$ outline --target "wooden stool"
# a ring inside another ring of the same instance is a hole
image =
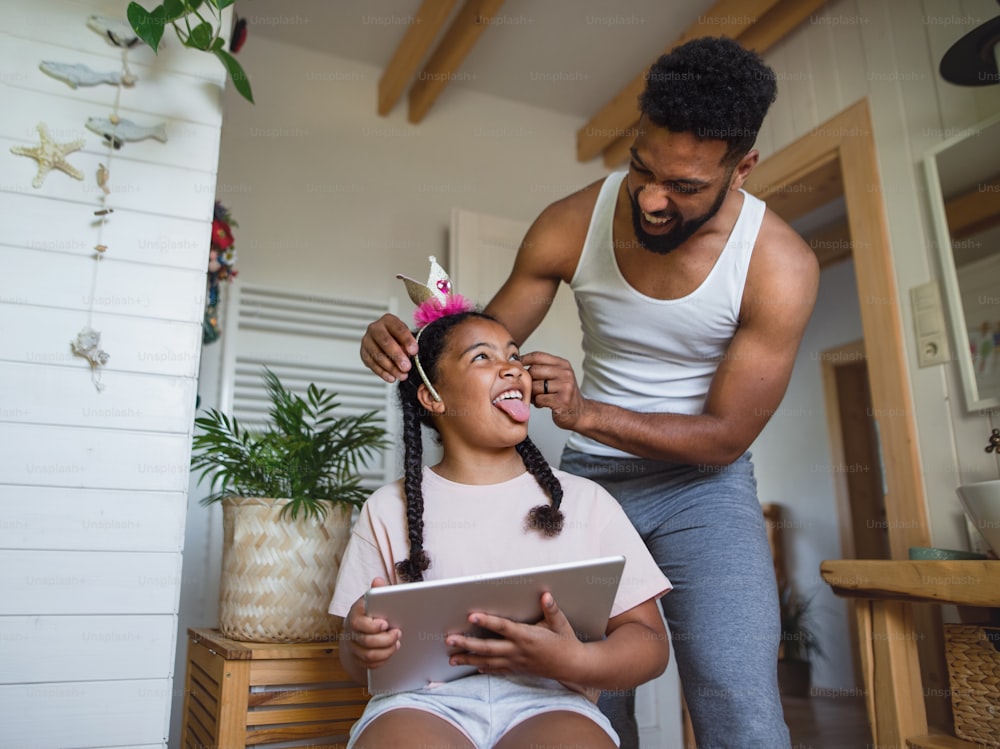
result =
[[[297,746],[341,749],[345,746],[350,728],[361,715],[370,696],[365,688],[356,684],[341,667],[336,642],[283,644],[240,642],[223,637],[217,629],[190,628],[181,742],[182,749],[241,749],[245,747],[265,747],[282,742],[301,741]]]

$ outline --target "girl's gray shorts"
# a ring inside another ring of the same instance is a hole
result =
[[[360,733],[377,717],[391,710],[405,708],[418,709],[434,714],[456,727],[477,747],[490,748],[505,734],[515,726],[534,716],[553,711],[570,711],[584,715],[600,725],[618,746],[618,737],[608,720],[592,701],[553,680],[525,675],[500,676],[484,674],[475,674],[450,682],[430,685],[419,690],[386,695],[376,695],[369,702],[362,716],[352,728],[348,749],[352,749]]]

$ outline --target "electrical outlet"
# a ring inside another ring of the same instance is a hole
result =
[[[916,337],[918,365],[922,368],[951,361],[952,358],[941,300],[940,289],[936,280],[910,289],[911,304]]]

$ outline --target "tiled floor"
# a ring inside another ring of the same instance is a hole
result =
[[[793,749],[866,749],[871,743],[863,699],[857,697],[817,696],[808,698],[783,698],[786,722],[789,726]]]

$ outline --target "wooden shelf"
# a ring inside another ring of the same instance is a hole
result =
[[[370,696],[364,687],[355,683],[340,664],[337,643],[270,644],[240,642],[223,637],[218,630],[193,628],[188,630],[188,657],[181,747],[185,749],[232,749],[251,745],[261,749],[294,741],[296,747],[322,747],[326,749],[343,749],[351,726],[361,714]]]
[[[821,575],[837,595],[873,599],[906,601],[981,607],[1000,607],[1000,561],[986,560],[923,560],[901,561],[869,560],[828,560],[821,563]]]
[[[227,660],[273,660],[329,657],[338,653],[338,641],[282,644],[283,643],[255,643],[239,641],[227,638],[218,629],[200,628],[188,628],[188,635],[192,642],[200,644]]]
[[[929,734],[924,702],[924,694],[914,632],[913,603],[946,604],[1000,609],[1000,560],[828,560],[821,563],[821,576],[837,595],[860,599],[855,609],[859,635],[860,659],[874,746],[909,747],[913,749],[986,749],[983,745],[940,734]]]

